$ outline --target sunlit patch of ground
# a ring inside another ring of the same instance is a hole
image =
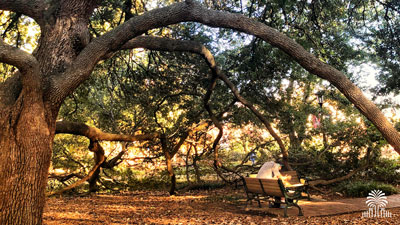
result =
[[[44,216],[44,223],[49,225],[56,224],[136,224],[376,224],[398,224],[400,217],[400,208],[390,209],[393,215],[393,218],[362,218],[361,212],[357,213],[322,217],[301,217],[293,216],[286,218],[269,214],[264,210],[250,211],[246,211],[243,206],[244,202],[237,200],[244,197],[242,190],[223,189],[214,191],[200,191],[174,196],[170,196],[163,192],[133,192],[114,195],[101,194],[88,197],[68,197],[48,198]]]

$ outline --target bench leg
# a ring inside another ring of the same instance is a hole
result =
[[[246,202],[246,208],[250,205],[252,204],[252,200],[248,198]],[[250,203],[250,204],[249,205],[249,203]]]
[[[310,202],[311,199],[309,191],[309,186],[307,183],[303,188],[302,192],[306,193],[307,194],[307,198]]]
[[[291,206],[294,206],[298,208],[299,212],[298,216],[303,216],[303,212],[300,206],[297,204],[298,200],[299,199],[285,199],[284,217],[287,217],[287,208]]]
[[[298,216],[303,216],[303,213],[301,208],[298,204],[294,204],[294,206],[298,208],[299,212]]]
[[[288,217],[287,212],[288,204],[286,204],[284,210],[284,217]]]
[[[306,187],[306,191],[309,202],[311,199],[309,192],[308,187]]]
[[[298,199],[294,200],[293,200],[292,204],[296,207],[298,208],[299,212],[298,216],[303,216],[303,213],[301,207],[297,204],[298,200]]]
[[[253,200],[257,201],[259,207],[261,208],[261,204],[260,199],[258,194],[254,194],[248,193],[247,198],[246,204],[246,208],[250,205],[252,205],[252,200],[255,199]]]
[[[256,194],[256,198],[255,198],[258,203],[259,208],[261,208],[261,204],[260,199],[258,194]]]

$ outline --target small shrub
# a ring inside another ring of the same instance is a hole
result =
[[[394,184],[399,182],[400,178],[400,174],[399,170],[400,166],[400,162],[398,160],[384,159],[379,159],[374,165],[373,167],[368,170],[366,174],[370,177],[370,179],[383,182],[388,183]]]
[[[339,187],[339,188],[344,195],[348,197],[367,197],[369,193],[373,190],[380,190],[386,194],[384,195],[389,195],[398,193],[399,191],[393,186],[389,184],[387,184],[371,181],[354,181],[352,182],[342,183]]]

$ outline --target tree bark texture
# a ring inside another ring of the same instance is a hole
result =
[[[7,109],[1,109],[0,126],[0,224],[40,224],[42,216],[45,200],[44,191],[47,184],[48,168],[50,164],[53,135],[51,130],[54,130],[54,124],[49,123],[42,102],[38,99],[32,98],[23,91],[14,106]]]
[[[0,0],[0,8],[29,16],[39,24],[41,33],[38,45],[33,54],[29,54],[6,44],[0,39],[0,62],[16,66],[19,72],[0,85],[0,204],[0,224],[40,224],[44,205],[44,193],[51,156],[52,141],[55,133],[55,121],[61,104],[78,86],[90,76],[97,63],[122,48],[130,40],[152,29],[182,22],[192,21],[215,27],[230,28],[256,36],[285,52],[311,73],[329,81],[341,91],[379,130],[388,142],[400,153],[400,135],[383,114],[344,74],[321,61],[291,39],[266,25],[242,15],[208,9],[193,0],[188,0],[162,8],[149,11],[141,15],[134,17],[107,33],[90,41],[88,27],[89,18],[99,2],[95,0],[69,0],[55,1],[33,0]]]

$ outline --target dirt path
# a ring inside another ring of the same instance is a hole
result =
[[[400,218],[400,208],[389,209],[392,214],[392,218],[363,218],[361,212],[350,214],[320,217],[309,217],[311,211],[317,211],[310,207],[318,207],[320,211],[324,211],[324,206],[331,207],[333,203],[320,201],[320,205],[312,203],[303,202],[302,205],[306,216],[302,217],[293,216],[298,212],[288,212],[292,215],[287,219],[275,214],[266,207],[259,209],[246,211],[241,198],[244,197],[241,190],[219,190],[215,191],[201,191],[189,193],[179,196],[169,196],[163,192],[133,192],[115,195],[101,194],[88,197],[70,197],[52,198],[48,199],[44,217],[44,223],[49,225],[58,224],[88,224],[92,225],[101,224],[375,224],[397,224]],[[365,207],[365,199],[353,199],[349,202],[363,201]],[[399,196],[393,197],[398,200]],[[335,204],[340,205],[337,201]],[[388,199],[389,203],[392,199]],[[345,205],[348,203],[341,203]]]

